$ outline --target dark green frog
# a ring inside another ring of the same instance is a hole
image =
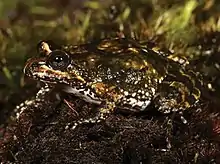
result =
[[[192,71],[188,69],[178,61],[173,60],[170,54],[167,54],[148,46],[141,44],[136,40],[124,38],[116,38],[112,39],[105,39],[81,45],[71,46],[64,46],[53,48],[46,42],[41,42],[39,47],[40,51],[43,56],[29,59],[24,69],[25,75],[44,82],[56,85],[62,85],[64,91],[75,95],[90,103],[101,104],[100,113],[108,113],[117,108],[119,108],[135,112],[148,110],[150,104],[154,106],[157,111],[164,113],[169,113],[175,111],[182,111],[187,109],[198,102],[201,94],[200,92],[201,82],[197,79],[197,75]]]

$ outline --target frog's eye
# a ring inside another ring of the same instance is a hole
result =
[[[70,62],[70,59],[68,54],[63,51],[59,50],[56,50],[52,51],[49,55],[47,62],[47,64],[53,68],[55,70],[62,70],[66,69]]]

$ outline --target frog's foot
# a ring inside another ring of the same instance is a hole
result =
[[[187,120],[184,117],[184,116],[183,112],[188,109],[196,105],[196,101],[194,104],[190,104],[188,101],[184,100],[184,98],[180,92],[176,92],[176,90],[172,90],[172,92],[164,92],[156,96],[154,100],[154,105],[156,109],[160,112],[164,114],[169,114],[173,113],[172,114],[171,116],[173,120],[176,116],[181,119],[182,123],[187,124]]]
[[[91,124],[102,122],[100,121],[105,120],[106,117],[107,116],[103,114],[105,113],[100,113],[95,116],[91,118],[83,119],[81,119],[72,123],[68,123],[65,128],[65,129],[69,129],[73,130],[78,126],[82,124],[89,124],[93,123]]]
[[[167,125],[166,135],[167,149],[168,152],[172,147],[171,140],[171,136],[173,129],[173,123],[172,119],[168,119],[167,121],[166,119],[166,127]]]
[[[166,147],[162,148],[156,149],[157,151],[166,152],[170,151],[172,148],[172,138],[173,134],[172,136],[173,130],[173,120],[167,117],[166,118],[163,123],[162,126],[165,130],[166,128],[165,139],[166,143]]]
[[[185,79],[185,83],[178,81],[169,81],[169,77],[167,77],[168,79],[163,81],[159,87],[158,90],[158,95],[154,98],[154,102],[155,106],[158,110],[159,111],[163,113],[179,113],[197,106],[201,95],[201,93],[194,81],[191,80],[191,78],[182,73],[178,75],[178,76]],[[180,119],[184,120],[183,117]]]
[[[11,115],[11,119],[14,118],[19,119],[20,115],[25,111],[30,108],[36,108],[44,102],[46,97],[48,96],[52,89],[50,86],[46,85],[44,86],[37,92],[36,96],[23,102],[17,106],[16,106]]]
[[[114,103],[108,102],[103,105],[105,106],[99,108],[98,111],[98,112],[94,117],[88,118],[83,118],[79,120],[75,121],[72,123],[68,123],[65,128],[66,129],[72,129],[72,130],[76,128],[78,126],[82,124],[85,124],[98,123],[106,119],[111,112],[112,111],[113,111],[115,107]]]
[[[177,103],[175,99],[167,99],[167,97],[164,97],[160,95],[161,96],[156,97],[154,100],[155,107],[156,107],[158,111],[165,114],[173,112],[178,110],[179,109],[175,109],[175,107]]]

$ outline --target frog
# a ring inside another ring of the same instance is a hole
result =
[[[62,91],[75,96],[87,102],[100,106],[97,118],[113,112],[117,109],[120,109],[132,112],[141,112],[151,110],[155,110],[162,114],[169,114],[175,112],[183,112],[198,103],[201,97],[201,92],[202,80],[199,80],[198,74],[187,67],[176,59],[172,58],[173,54],[161,51],[159,48],[149,47],[141,42],[131,38],[105,38],[78,45],[69,45],[53,46],[49,41],[41,41],[38,45],[39,56],[31,58],[26,62],[24,69],[25,76],[55,86],[57,85],[62,86]]]

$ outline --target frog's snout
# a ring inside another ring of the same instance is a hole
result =
[[[45,63],[43,59],[42,60],[36,59],[29,59],[26,63],[24,68],[23,71],[24,75],[30,77],[32,77],[34,72],[35,72],[43,65],[45,65]]]

